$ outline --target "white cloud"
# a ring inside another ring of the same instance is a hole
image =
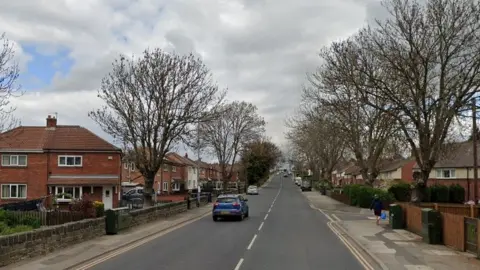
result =
[[[305,72],[313,69],[318,63],[317,53],[320,48],[332,41],[349,35],[364,23],[367,17],[377,7],[377,1],[361,0],[296,0],[147,0],[139,1],[121,0],[86,1],[19,0],[4,2],[0,11],[0,31],[5,31],[9,38],[20,44],[33,44],[40,47],[40,51],[50,54],[62,48],[67,48],[75,64],[69,74],[58,74],[47,89],[53,91],[26,95],[15,100],[17,111],[24,124],[43,124],[46,114],[54,112],[59,112],[59,124],[79,124],[98,132],[99,128],[86,116],[89,110],[101,104],[93,90],[98,88],[101,78],[109,71],[111,61],[120,53],[137,54],[148,47],[160,47],[182,53],[194,52],[202,56],[221,86],[229,88],[229,98],[250,101],[256,105],[268,122],[268,135],[279,143],[283,141],[284,123],[285,116],[293,111],[299,100],[299,91]]]

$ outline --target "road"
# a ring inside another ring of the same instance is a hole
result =
[[[148,269],[182,270],[186,269],[205,270],[217,269],[222,270],[286,270],[297,269],[302,270],[317,269],[341,270],[346,269],[351,270],[364,269],[361,265],[330,229],[327,225],[328,219],[318,211],[310,208],[306,199],[292,182],[290,178],[284,178],[280,175],[274,177],[269,185],[260,190],[260,196],[248,196],[250,209],[250,217],[241,222],[229,221],[213,222],[211,215],[187,225],[145,244],[105,261],[90,268],[95,270],[122,269],[127,270]]]

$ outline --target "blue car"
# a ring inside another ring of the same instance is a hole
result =
[[[245,218],[249,216],[249,207],[247,203],[248,199],[244,198],[242,195],[234,194],[229,195],[220,195],[217,199],[213,207],[212,212],[212,216],[214,221],[218,221],[219,218],[227,218],[231,217],[241,221]]]

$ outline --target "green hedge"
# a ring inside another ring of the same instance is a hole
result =
[[[453,184],[448,186],[444,185],[440,185],[436,184],[427,188],[427,198],[424,199],[424,202],[449,203],[463,203],[465,200],[465,189],[461,185],[457,184]],[[396,201],[405,202],[410,201],[411,189],[410,184],[404,182],[400,182],[391,186],[388,190],[394,197]]]
[[[347,185],[343,188],[343,193],[349,197],[352,206],[357,206],[363,208],[369,208],[373,199],[374,195],[378,195],[383,202],[388,203],[395,201],[395,197],[390,193],[384,190],[375,188],[368,186],[357,184]]]

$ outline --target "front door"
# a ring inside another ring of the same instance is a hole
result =
[[[102,202],[103,200],[105,210],[113,208],[113,190],[111,186],[105,186],[103,187],[103,191]]]

